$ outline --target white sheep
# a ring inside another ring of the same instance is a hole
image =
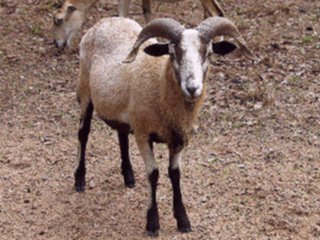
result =
[[[191,129],[205,98],[205,80],[208,73],[208,58],[214,53],[225,54],[234,50],[236,46],[225,41],[213,44],[212,39],[216,36],[224,35],[234,38],[239,48],[238,51],[250,57],[253,56],[233,23],[224,18],[218,17],[209,18],[193,29],[186,29],[176,21],[172,19],[161,19],[153,20],[144,28],[134,21],[126,18],[114,17],[103,19],[90,29],[82,39],[80,45],[80,78],[77,90],[77,95],[81,108],[81,121],[79,131],[79,164],[75,174],[75,187],[77,191],[85,191],[85,150],[93,111],[95,110],[99,118],[103,120],[114,129],[118,131],[122,162],[122,172],[126,186],[133,187],[135,180],[128,153],[128,133],[134,133],[136,142],[145,164],[150,190],[150,203],[147,213],[147,232],[152,236],[157,235],[159,228],[159,221],[156,197],[156,191],[159,173],[153,153],[153,142],[159,142],[167,144],[169,151],[169,174],[173,189],[173,208],[178,230],[185,233],[192,229],[182,200],[180,188],[180,152],[188,141]],[[153,37],[160,37],[168,40],[168,43],[158,43]],[[139,50],[142,45],[145,52]]]
[[[57,9],[53,14],[53,25],[52,30],[53,34],[54,42],[57,48],[63,48],[67,46],[70,47],[73,39],[75,35],[79,30],[85,20],[87,14],[89,10],[98,0],[66,0],[62,4],[58,4]],[[224,16],[224,13],[217,0],[200,0],[204,7],[205,15],[208,16]],[[131,0],[119,0],[118,11],[119,16],[127,18]],[[142,7],[145,19],[147,23],[151,20],[151,0],[142,0]],[[155,0],[162,2],[174,2],[181,1],[183,0]]]

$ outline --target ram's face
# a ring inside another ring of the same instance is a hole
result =
[[[72,39],[75,34],[79,29],[80,28],[83,21],[81,17],[77,12],[75,7],[73,6],[68,6],[67,8],[63,7],[57,10],[56,11],[53,15],[53,25],[52,30],[55,46],[58,48],[69,47],[71,44]]]
[[[177,43],[173,43],[169,45],[169,51],[177,79],[180,85],[183,94],[187,100],[192,102],[196,100],[202,95],[203,91],[204,79],[205,79],[208,67],[208,56],[212,53],[212,49],[210,44],[205,44],[201,39],[197,30],[190,29],[183,32],[180,39]]]

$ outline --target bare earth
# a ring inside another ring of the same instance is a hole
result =
[[[183,174],[182,183],[185,202],[193,228],[192,233],[182,234],[176,231],[176,225],[172,212],[172,194],[167,172],[168,157],[165,146],[157,145],[155,154],[159,161],[160,177],[158,196],[161,229],[159,239],[262,239],[320,239],[320,19],[320,0],[270,0],[266,1],[250,0],[223,0],[221,4],[229,18],[236,23],[250,47],[261,60],[259,64],[234,56],[212,59],[212,68],[208,81],[207,99],[199,118],[196,132],[183,157]],[[28,239],[32,240],[47,239],[67,240],[72,239],[146,239],[144,232],[148,192],[142,159],[131,135],[131,156],[137,180],[135,189],[125,188],[120,170],[120,157],[116,134],[100,120],[94,118],[88,147],[87,162],[87,174],[88,190],[83,194],[76,193],[73,188],[73,173],[76,163],[79,110],[74,91],[79,69],[78,48],[60,53],[50,44],[52,40],[50,31],[53,0],[0,0],[0,221],[0,240]],[[196,26],[204,18],[201,2],[188,0],[174,4],[154,3],[155,17],[173,17],[189,26]],[[82,34],[99,19],[117,14],[117,1],[112,0],[103,5],[98,3],[90,12],[89,21],[84,25]],[[139,1],[134,1],[129,15],[144,25]]]

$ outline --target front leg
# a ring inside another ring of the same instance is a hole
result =
[[[172,184],[173,192],[173,205],[174,217],[176,218],[177,222],[177,227],[180,232],[187,232],[191,231],[191,227],[190,222],[187,215],[182,198],[182,196],[180,186],[180,153],[170,148],[169,151],[170,164],[169,166],[168,173]]]
[[[131,0],[121,0],[119,1],[118,10],[118,15],[121,17],[127,17],[128,15],[129,10],[130,6]]]
[[[136,136],[137,143],[145,164],[145,167],[148,178],[149,192],[150,192],[149,207],[147,213],[147,221],[146,228],[148,236],[157,236],[160,228],[159,221],[159,217],[157,204],[156,197],[157,183],[158,185],[159,172],[158,167],[155,161],[153,152],[152,147],[152,142],[149,141],[149,137],[142,138]]]

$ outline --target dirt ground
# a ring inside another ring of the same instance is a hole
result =
[[[221,4],[229,18],[236,23],[251,49],[261,60],[257,65],[246,59],[233,56],[212,59],[212,70],[208,80],[207,99],[200,115],[197,130],[183,156],[183,174],[182,181],[184,200],[194,230],[187,234],[177,233],[172,211],[172,194],[167,172],[168,156],[164,145],[156,146],[156,157],[159,161],[160,177],[158,198],[161,229],[159,239],[241,239],[245,240],[290,239],[320,239],[320,19],[320,0],[270,0],[266,1],[246,0],[222,0]],[[134,189],[125,188],[120,170],[120,157],[116,134],[100,120],[94,118],[87,153],[87,174],[88,190],[83,194],[76,193],[73,188],[73,173],[76,163],[79,110],[74,91],[79,70],[78,48],[64,52],[58,52],[51,43],[51,16],[53,0],[0,0],[0,221],[0,240],[29,239],[35,240],[42,239],[143,239],[148,193],[143,164],[132,135],[130,147],[137,183]],[[203,10],[199,1],[189,0],[173,4],[154,3],[154,17],[173,17],[189,26],[196,26],[203,19]],[[117,1],[111,0],[104,5],[99,3],[90,11],[89,20],[84,24],[82,34],[99,19],[117,14]],[[134,1],[129,15],[144,25],[139,1]]]

